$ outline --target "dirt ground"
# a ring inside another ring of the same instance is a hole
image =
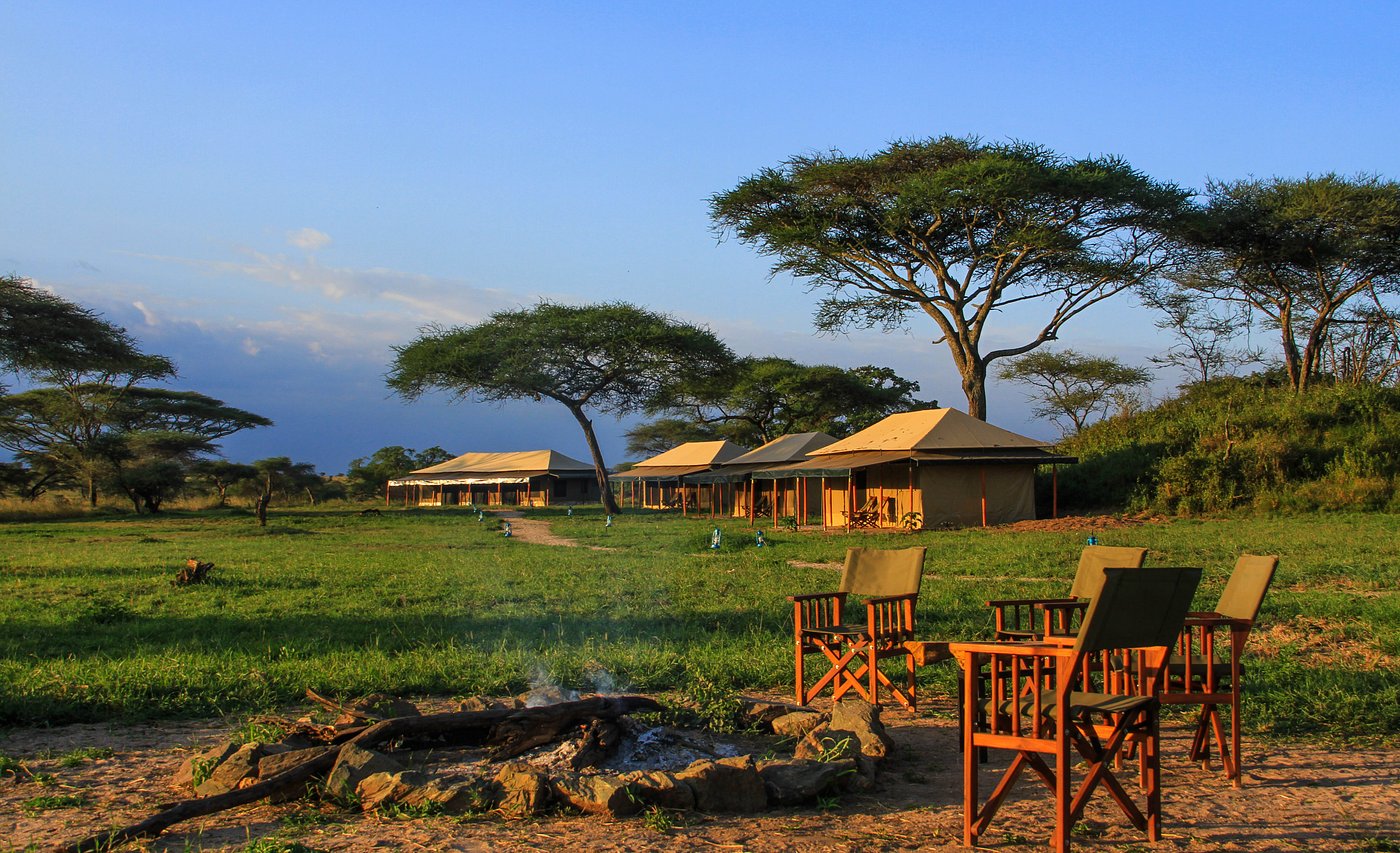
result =
[[[306,803],[249,806],[176,826],[160,839],[125,849],[157,851],[241,850],[257,839],[271,838],[327,851],[650,850],[854,851],[961,850],[961,762],[949,706],[935,699],[930,713],[887,712],[886,722],[897,747],[871,793],[843,795],[831,810],[783,808],[754,817],[672,814],[670,828],[640,817],[616,820],[564,815],[514,822],[491,818],[466,821],[445,817],[404,820],[345,812]],[[1185,724],[1178,720],[1164,728],[1164,838],[1157,851],[1400,850],[1400,752],[1381,749],[1338,753],[1311,745],[1246,742],[1245,786],[1234,790],[1217,774],[1187,762]],[[0,754],[23,760],[29,772],[55,776],[56,783],[43,787],[22,772],[0,778],[0,842],[12,849],[72,842],[104,828],[131,823],[184,796],[170,787],[170,779],[188,754],[228,734],[228,723],[213,720],[126,726],[91,725],[14,729],[0,733]],[[988,850],[1032,850],[1044,847],[1050,811],[1037,779],[1025,777],[983,841]],[[1099,792],[1074,839],[1079,849],[1146,850],[1145,839],[1124,823],[1113,804]],[[53,793],[82,795],[86,805],[26,815],[21,804],[35,797]],[[107,746],[114,754],[63,768],[58,758],[74,749]],[[982,771],[986,792],[1000,763],[995,757]]]

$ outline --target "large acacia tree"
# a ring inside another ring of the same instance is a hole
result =
[[[606,466],[588,412],[597,411],[619,416],[641,411],[683,378],[711,375],[728,369],[734,357],[726,345],[707,330],[625,303],[572,306],[545,302],[528,309],[498,312],[476,326],[426,329],[415,342],[396,348],[397,355],[386,381],[393,390],[411,400],[430,390],[445,390],[461,398],[474,397],[488,402],[549,398],[565,406],[580,425],[594,464],[606,511],[620,512],[608,480]]]
[[[41,289],[28,279],[15,276],[0,276],[0,367],[29,374],[52,372],[120,372],[130,368],[149,369],[152,365],[151,357],[142,354],[126,330],[105,320],[92,311]]]
[[[1088,307],[1156,275],[1171,259],[1166,229],[1189,207],[1189,193],[1173,185],[1152,181],[1115,156],[1071,160],[1027,142],[984,143],[974,138],[944,137],[920,141],[900,141],[871,156],[857,157],[836,152],[795,157],[741,181],[736,188],[711,197],[711,217],[720,235],[731,233],[774,259],[773,274],[788,273],[827,293],[815,316],[819,330],[834,331],[853,326],[901,328],[912,314],[925,314],[937,328],[960,375],[970,414],[985,420],[987,367],[994,360],[1022,354],[1058,337],[1061,327]],[[1023,342],[984,351],[984,336],[998,311],[1026,303],[1041,312]]]
[[[1348,307],[1367,299],[1384,315],[1395,313],[1385,305],[1400,291],[1400,184],[1368,175],[1350,179],[1331,174],[1301,179],[1252,179],[1208,184],[1206,208],[1185,232],[1201,254],[1175,281],[1180,287],[1198,297],[1227,301],[1260,313],[1280,332],[1284,368],[1293,391],[1304,391],[1318,373],[1329,336]]]

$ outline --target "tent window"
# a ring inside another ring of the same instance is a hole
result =
[[[553,497],[561,499],[567,497],[568,488],[567,490],[568,481],[561,478],[556,478],[553,485]]]
[[[868,473],[866,469],[860,469],[854,472],[855,479],[855,488],[858,490],[865,490],[867,487],[868,479],[867,475]]]

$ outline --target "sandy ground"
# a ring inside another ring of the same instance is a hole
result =
[[[161,839],[127,848],[157,851],[240,850],[258,838],[294,841],[325,851],[428,850],[824,850],[952,850],[961,848],[961,761],[947,703],[935,701],[932,715],[888,711],[886,720],[897,747],[873,792],[843,795],[832,810],[782,809],[751,817],[676,814],[671,828],[660,828],[640,817],[617,820],[566,815],[511,822],[493,818],[465,821],[444,817],[404,820],[344,812],[308,803],[249,806],[174,827]],[[1234,790],[1217,774],[1187,762],[1184,722],[1168,725],[1164,761],[1164,839],[1156,851],[1388,850],[1400,842],[1400,755],[1388,749],[1338,753],[1311,745],[1247,743],[1244,787]],[[70,842],[110,826],[134,822],[184,795],[171,788],[169,780],[188,753],[225,735],[229,724],[215,720],[130,726],[82,725],[0,732],[0,754],[23,759],[30,772],[54,775],[57,784],[43,787],[22,773],[0,779],[0,839],[12,848]],[[1037,779],[1026,777],[983,841],[990,850],[1042,849],[1050,811]],[[1082,849],[1145,850],[1145,840],[1122,821],[1114,804],[1097,793],[1074,843]],[[26,815],[20,805],[34,797],[52,793],[82,794],[87,805]],[[84,747],[109,747],[115,754],[64,768],[57,756]],[[1002,763],[995,754],[983,771],[985,792]]]

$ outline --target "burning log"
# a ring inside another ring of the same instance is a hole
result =
[[[344,743],[363,748],[398,739],[443,736],[484,743],[500,755],[516,755],[555,738],[572,728],[598,721],[608,721],[640,711],[659,711],[663,707],[652,698],[640,696],[593,697],[544,707],[457,712],[386,719],[363,728]],[[97,834],[70,845],[53,848],[55,853],[99,853],[136,838],[153,837],[177,823],[255,802],[329,771],[340,755],[344,746],[319,753],[254,785],[215,796],[181,801],[134,825]]]

